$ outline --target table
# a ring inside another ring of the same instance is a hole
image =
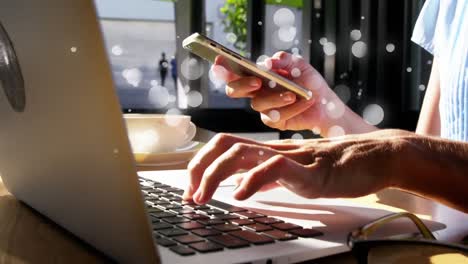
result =
[[[111,261],[91,247],[87,245],[13,197],[5,188],[0,177],[0,263],[12,264],[21,263],[106,263]],[[417,213],[420,217],[443,222],[449,227],[445,230],[438,232],[438,238],[451,241],[458,241],[468,234],[468,215],[427,200],[391,190],[382,192],[353,200],[389,210],[396,211],[408,210]],[[347,253],[316,260],[313,263],[355,263],[351,255]]]

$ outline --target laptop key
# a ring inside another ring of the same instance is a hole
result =
[[[175,246],[168,248],[172,251],[180,255],[185,256],[192,255],[196,253],[194,250],[188,247],[180,245],[176,246]]]
[[[156,241],[157,244],[164,247],[170,247],[176,245],[177,245],[177,243],[166,238],[160,237],[161,238],[157,238]]]
[[[219,209],[226,211],[230,213],[238,212],[247,211],[246,209],[234,206],[217,200],[211,200],[208,204]]]
[[[257,218],[261,218],[265,217],[265,215],[250,211],[246,211],[244,212],[238,212],[235,214],[251,219]]]
[[[159,218],[174,217],[175,215],[175,214],[167,212],[161,211],[163,212],[158,212],[150,213],[150,215],[154,217]]]
[[[176,241],[183,244],[188,244],[193,243],[206,241],[204,239],[198,236],[191,234],[186,234],[188,235],[177,236],[173,238]]]
[[[171,229],[167,229],[159,230],[158,232],[163,235],[168,237],[172,237],[181,235],[185,235],[189,233],[188,232],[177,228],[173,228]]]
[[[199,220],[208,219],[210,218],[205,215],[199,214],[185,214],[187,215],[182,215],[185,217],[191,220]]]
[[[196,212],[191,209],[185,208],[179,208],[177,209],[171,209],[168,211],[178,214],[183,214],[181,215],[188,214],[193,214]]]
[[[167,223],[161,222],[157,223],[153,223],[151,226],[153,227],[153,230],[159,230],[163,229],[172,228],[172,225],[171,225]]]
[[[202,219],[198,220],[198,222],[204,225],[217,225],[224,224],[225,222],[224,220],[218,219],[210,219],[206,218],[208,219]]]
[[[204,237],[213,236],[223,234],[219,231],[214,229],[201,228],[203,229],[197,229],[191,230],[191,232],[199,236]]]
[[[219,251],[223,250],[223,248],[221,245],[208,241],[204,241],[206,242],[201,242],[189,244],[190,247],[198,251],[198,252],[205,253]]]
[[[284,221],[275,218],[269,217],[265,217],[261,218],[255,218],[254,221],[259,223],[268,225],[277,223],[281,223]]]
[[[152,226],[153,230],[160,230],[165,229],[172,228],[174,227],[170,224],[164,222],[161,222],[157,223],[153,223]]]
[[[299,229],[302,228],[301,226],[290,223],[278,223],[276,224],[272,224],[271,227],[275,228],[280,230],[287,231],[295,229]]]
[[[271,230],[273,230],[273,228],[267,225],[260,224],[258,223],[254,223],[256,224],[248,225],[243,226],[248,229],[252,230],[256,232],[261,232]]]
[[[300,228],[302,229],[298,229],[290,230],[289,233],[291,233],[291,234],[306,238],[309,238],[323,235],[323,233],[314,229],[308,228]]]
[[[150,207],[152,208],[147,208],[147,212],[149,213],[158,212],[162,212],[162,210],[158,208],[154,207]]]
[[[165,205],[160,205],[159,207],[164,209],[166,210],[177,209],[181,209],[182,207],[182,206],[174,204],[163,204]]]
[[[273,243],[274,241],[273,239],[269,237],[264,235],[258,234],[254,232],[246,230],[240,230],[238,231],[230,232],[229,234],[257,245],[269,243]]]
[[[262,233],[274,239],[284,241],[288,240],[292,240],[297,239],[297,236],[294,235],[280,230],[269,230]]]
[[[199,210],[203,213],[209,215],[216,215],[225,214],[225,212],[217,209],[209,208],[211,209],[207,209]]]
[[[190,230],[195,229],[202,228],[205,226],[195,221],[188,221],[190,222],[181,223],[177,225],[179,227],[185,230]]]
[[[176,217],[171,217],[163,218],[162,220],[171,224],[176,224],[188,222],[191,220],[188,219],[183,217],[175,216]]]
[[[241,226],[253,224],[256,223],[252,220],[248,219],[232,219],[234,220],[230,220],[230,224],[231,223],[235,225]]]
[[[226,234],[222,234],[222,235],[208,237],[208,239],[225,247],[230,248],[237,248],[246,247],[250,245],[247,241],[239,239],[230,235]]]
[[[239,219],[240,217],[236,215],[230,214],[224,214],[222,215],[216,215],[215,214],[214,219],[226,220]]]
[[[219,231],[225,232],[229,232],[242,229],[240,227],[235,225],[229,224],[225,223],[227,224],[217,225],[211,227]]]

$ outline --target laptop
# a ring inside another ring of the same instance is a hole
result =
[[[180,194],[189,181],[185,170],[137,173],[118,99],[115,90],[93,1],[73,0],[69,1],[55,0],[40,1],[28,0],[0,1],[0,174],[8,190],[17,198],[114,260],[124,263],[289,263],[312,259],[347,251],[346,238],[349,231],[389,212],[370,208],[340,200],[315,199],[308,200],[281,189],[258,194],[248,201],[241,202],[232,200],[233,183],[224,182],[215,195],[215,199],[205,207],[182,202]]]

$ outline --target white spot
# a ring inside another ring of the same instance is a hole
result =
[[[114,148],[113,151],[114,154],[118,154],[119,153],[119,149],[118,148]]]
[[[321,101],[322,104],[327,104],[327,102],[328,102],[326,98],[322,98]]]
[[[181,36],[176,36],[177,39],[181,38],[179,37]]]
[[[162,108],[166,107],[169,103],[169,97],[170,95],[168,91],[165,87],[159,86],[154,86],[149,90],[148,95],[148,100],[154,107],[158,108]]]
[[[261,25],[263,24],[262,21],[258,21],[257,25],[258,24],[259,26],[263,26]]]
[[[229,43],[233,44],[236,43],[237,39],[237,38],[236,34],[235,34],[231,32],[226,34],[226,39]]]
[[[296,27],[292,26],[288,26],[290,27],[281,27],[278,31],[278,39],[284,42],[292,42],[296,36],[297,32],[297,31]]]
[[[132,112],[132,109],[130,109],[126,110],[130,113]]]
[[[395,51],[395,45],[391,43],[390,43],[386,45],[386,51],[389,53],[391,53]]]
[[[174,95],[170,95],[169,98],[169,103],[172,103],[176,102],[176,96]]]
[[[361,41],[357,41],[359,42],[355,42],[352,46],[352,53],[355,57],[360,58],[364,57],[367,53],[367,44]]]
[[[275,88],[276,86],[277,85],[275,81],[271,80],[268,82],[268,86],[271,88]]]
[[[384,117],[384,111],[382,107],[376,104],[370,104],[364,109],[363,114],[363,119],[368,123],[372,125],[377,125],[383,121]]]
[[[327,38],[323,37],[319,39],[319,43],[322,45],[324,45],[328,42]]]
[[[280,8],[274,13],[273,18],[274,23],[279,27],[288,27],[294,25],[295,21],[295,14],[288,8]]]
[[[294,42],[295,45],[298,45],[299,44],[299,40],[297,39],[295,39]]]
[[[189,93],[190,89],[191,88],[187,85],[183,87],[183,89],[185,94]]]
[[[344,104],[340,102],[333,102],[331,101],[326,104],[326,112],[329,117],[333,119],[337,119],[342,117],[344,115],[345,109]]]
[[[198,79],[203,75],[204,71],[203,63],[199,62],[197,59],[188,57],[182,61],[181,66],[181,72],[184,77],[189,80],[194,80]]]
[[[424,91],[426,88],[426,86],[422,84],[420,84],[418,88],[420,91]]]
[[[312,42],[312,40],[310,38],[308,41],[308,44],[311,44]]]
[[[76,53],[77,51],[77,47],[74,47],[74,46],[70,48],[70,50],[72,53]]]
[[[432,60],[428,60],[427,63],[429,65],[433,64],[432,63]]]
[[[267,63],[267,59],[271,58],[270,57],[266,55],[262,55],[257,58],[256,63],[259,68],[266,71],[270,70],[272,66],[271,64]]]
[[[361,20],[365,20],[365,17],[363,16],[361,16]]]
[[[224,87],[225,83],[226,85],[225,81],[227,78],[228,72],[223,66],[219,65],[213,65],[210,69],[209,74],[209,78],[210,80],[214,85],[217,89]]]
[[[409,73],[413,72],[412,71],[412,67],[407,67],[406,71]]]
[[[158,81],[156,80],[152,80],[151,79],[150,84],[152,87],[157,86],[158,86]]]
[[[363,83],[362,81],[358,81],[357,83],[360,87]]]
[[[280,112],[276,110],[272,110],[268,112],[268,118],[273,122],[278,122],[280,119]]]
[[[122,71],[122,75],[126,80],[128,83],[135,87],[137,87],[140,83],[142,79],[142,72],[137,68],[133,68],[129,69],[126,69]]]
[[[263,156],[264,155],[264,151],[260,150],[259,153],[260,156]]]
[[[301,135],[303,134],[298,133],[294,133],[291,138],[291,139],[296,140],[301,140],[305,138]]]
[[[166,112],[165,119],[166,124],[167,124],[170,126],[177,126],[182,120],[182,119],[174,117],[176,115],[180,115],[182,114],[180,110],[176,108],[171,108]]]
[[[323,50],[326,55],[331,56],[332,56],[336,54],[336,45],[332,42],[328,42],[323,45]]]
[[[328,137],[338,137],[346,135],[345,134],[345,130],[341,127],[336,125],[331,127],[330,127],[328,131]]]
[[[293,78],[297,78],[301,76],[301,71],[297,68],[293,68],[291,71],[291,75]]]
[[[307,91],[307,94],[311,99],[313,95],[313,92],[311,91]]]
[[[362,35],[360,30],[356,29],[355,29],[350,32],[350,36],[352,40],[357,41],[360,39],[361,39]]]
[[[243,160],[245,160],[245,157],[243,156],[240,158]]]
[[[297,54],[299,54],[299,49],[295,47],[295,48],[292,49],[292,53],[296,55]]]
[[[316,13],[316,18],[320,18],[321,16],[321,14],[320,13]]]
[[[200,92],[196,91],[190,91],[187,95],[187,102],[189,106],[194,107],[198,107],[202,104],[203,100],[203,98]]]
[[[111,49],[112,54],[116,56],[119,56],[123,54],[123,49],[118,45],[114,45]]]
[[[339,84],[341,85],[337,85],[334,90],[335,94],[345,103],[346,103],[350,100],[351,96],[351,91],[349,87],[343,84]]]
[[[321,131],[320,127],[316,127],[318,126],[312,128],[312,132],[317,135],[320,135]]]
[[[146,131],[141,131],[130,133],[129,138],[133,152],[140,153],[146,153],[151,152],[153,146],[159,142],[159,135],[153,130],[144,130]]]

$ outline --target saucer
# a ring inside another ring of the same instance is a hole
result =
[[[137,166],[148,166],[152,167],[165,166],[171,166],[183,164],[189,162],[191,158],[195,155],[198,150],[205,144],[197,141],[193,141],[179,148],[172,152],[158,153],[134,153],[135,160]]]

